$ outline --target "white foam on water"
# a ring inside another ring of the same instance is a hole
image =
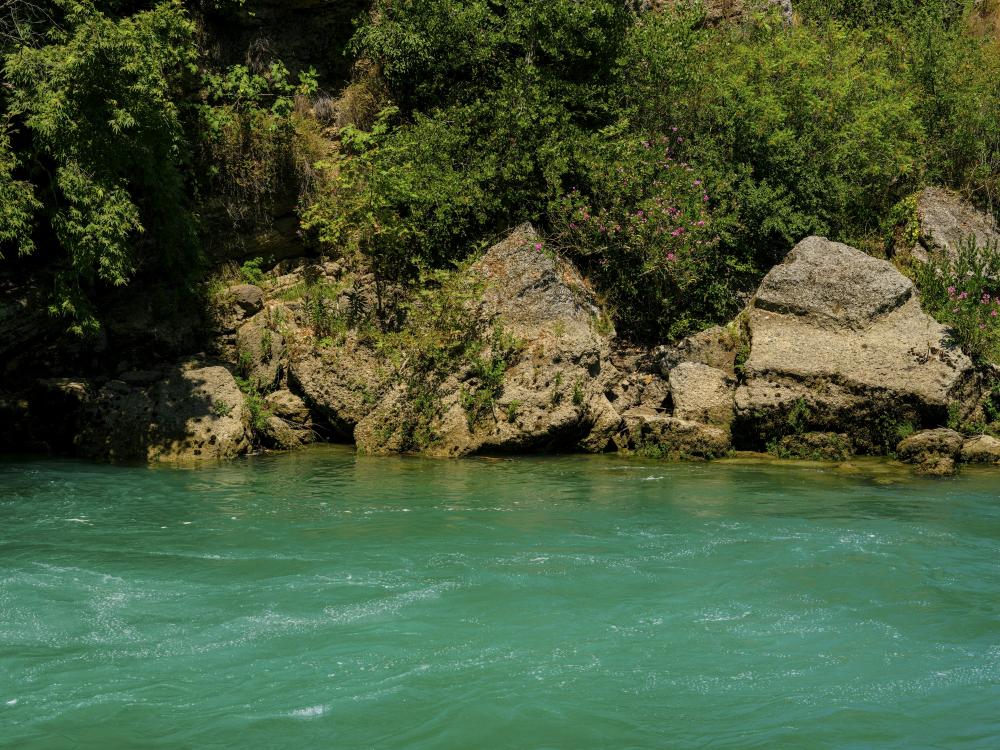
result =
[[[318,717],[327,713],[328,709],[326,705],[317,705],[291,711],[289,715],[296,718],[301,718],[305,719]]]
[[[18,699],[14,699],[8,700],[6,703],[7,706],[14,706],[18,703]]]

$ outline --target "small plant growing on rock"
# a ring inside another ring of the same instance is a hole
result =
[[[505,411],[505,415],[508,422],[513,423],[517,420],[520,407],[520,401],[514,400],[507,404]]]
[[[264,261],[262,257],[255,257],[244,262],[240,268],[240,277],[243,282],[247,284],[260,285],[263,281],[264,277],[264,273],[261,267]]]
[[[266,328],[262,331],[260,344],[261,358],[264,361],[269,361],[273,355],[272,348],[272,331]]]
[[[212,410],[215,415],[221,417],[227,417],[231,415],[233,407],[224,401],[217,400],[213,404]]]
[[[271,414],[265,407],[263,396],[255,389],[245,395],[244,405],[247,413],[247,423],[257,438],[267,429],[267,422]]]

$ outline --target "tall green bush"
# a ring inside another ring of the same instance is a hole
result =
[[[192,22],[178,2],[162,2],[147,10],[117,19],[100,12],[92,2],[53,2],[61,22],[49,24],[41,37],[7,51],[2,76],[8,88],[7,111],[8,132],[17,152],[17,179],[5,185],[2,236],[24,253],[57,245],[65,255],[65,264],[57,255],[59,296],[52,309],[67,318],[72,330],[92,330],[97,324],[86,291],[96,284],[124,286],[142,264],[153,262],[166,266],[189,262],[195,250],[193,226],[185,195],[183,160],[185,134],[176,100],[196,62]],[[34,198],[26,199],[29,184]]]

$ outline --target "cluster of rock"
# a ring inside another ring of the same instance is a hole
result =
[[[383,301],[373,278],[337,261],[284,260],[261,285],[233,284],[218,297],[213,357],[200,356],[150,368],[121,368],[115,377],[39,380],[23,404],[0,403],[0,408],[71,435],[75,453],[100,459],[170,461],[228,458],[261,447],[292,449],[317,439],[350,442],[369,454],[415,451],[441,456],[534,451],[630,451],[660,457],[713,458],[737,449],[767,450],[785,456],[841,460],[856,453],[895,454],[927,474],[950,473],[958,462],[1000,462],[1000,442],[985,436],[965,438],[943,425],[981,421],[984,389],[980,372],[952,340],[949,330],[922,311],[913,284],[890,263],[821,237],[806,238],[765,277],[745,310],[731,323],[654,350],[623,347],[592,291],[573,264],[547,251],[530,225],[523,225],[461,273],[475,293],[462,303],[462,326],[485,334],[480,348],[444,362],[434,374],[416,368],[414,360],[391,354],[372,330],[372,314]],[[484,333],[492,330],[515,342],[496,371],[488,396],[470,407],[470,395],[485,387],[481,364],[498,344]],[[941,219],[927,223],[926,236],[945,237]]]
[[[471,420],[462,395],[476,384],[470,362],[457,362],[432,391],[437,404],[424,443],[416,446],[406,436],[408,400],[405,373],[386,364],[372,345],[349,331],[337,346],[318,347],[300,301],[282,301],[283,292],[302,283],[301,268],[276,277],[267,295],[238,286],[230,291],[238,313],[232,338],[249,374],[287,399],[301,397],[304,407],[297,417],[330,437],[354,441],[360,450],[375,454],[416,448],[431,455],[460,456],[480,452],[549,450],[636,451],[658,456],[711,458],[738,448],[769,449],[783,455],[838,459],[854,453],[894,453],[901,436],[973,415],[981,398],[980,378],[972,362],[952,343],[948,330],[922,311],[912,283],[888,262],[816,236],[806,239],[766,276],[745,312],[731,323],[653,351],[620,348],[592,292],[573,265],[540,249],[542,240],[526,224],[490,250],[466,271],[480,284],[477,299],[468,307],[469,327],[499,326],[523,344],[505,369],[501,387],[485,419]],[[312,271],[329,283],[343,283],[345,269],[333,262]],[[258,343],[271,326],[267,357]],[[276,446],[300,442],[273,435]],[[354,291],[366,281],[354,279]]]

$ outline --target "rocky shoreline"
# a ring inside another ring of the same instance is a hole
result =
[[[380,289],[374,278],[342,261],[285,260],[253,284],[233,283],[215,292],[207,354],[184,356],[169,366],[127,367],[113,376],[38,378],[29,387],[4,395],[1,407],[10,428],[3,449],[49,449],[100,460],[176,462],[228,459],[259,449],[292,449],[316,441],[348,442],[365,454],[417,453],[444,457],[543,451],[624,452],[669,459],[711,459],[750,449],[785,457],[843,460],[853,455],[894,455],[926,474],[951,474],[959,463],[1000,463],[1000,441],[988,435],[962,435],[954,426],[974,423],[988,395],[988,377],[952,342],[949,330],[922,311],[914,284],[891,263],[821,237],[807,237],[768,273],[738,318],[669,346],[644,349],[622,345],[597,297],[573,264],[549,251],[530,225],[522,225],[464,269],[433,282],[409,308],[402,334],[381,337],[372,324],[390,290]],[[937,192],[928,194],[933,203],[923,236],[955,236]]]

